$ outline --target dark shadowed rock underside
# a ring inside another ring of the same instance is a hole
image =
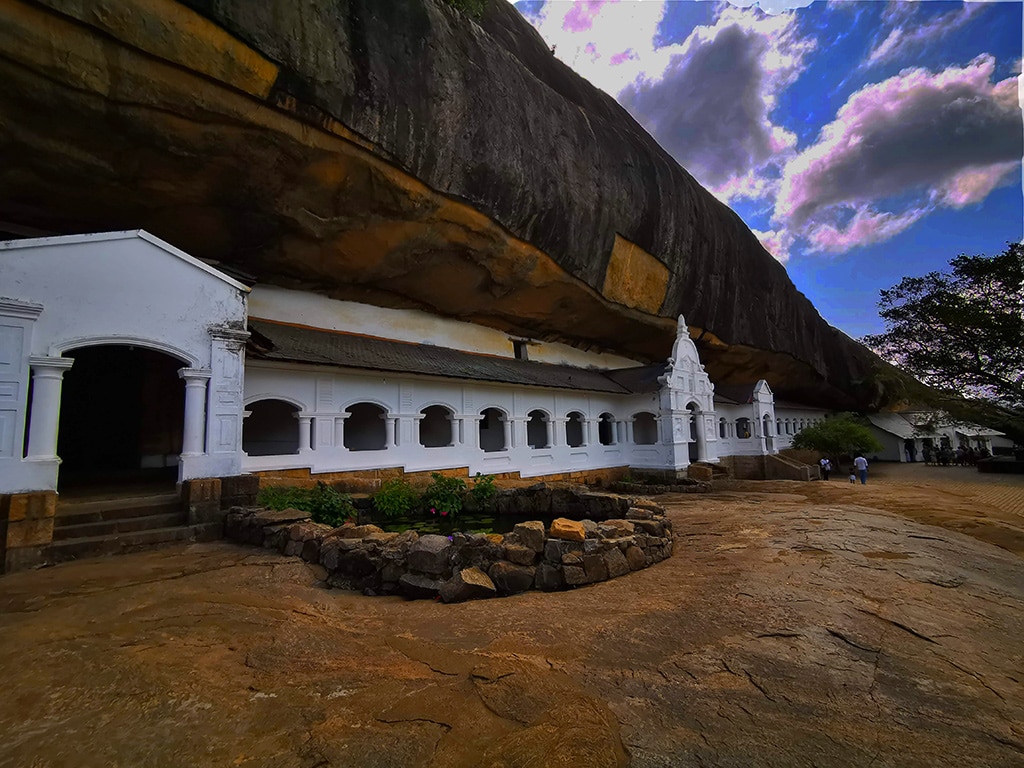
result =
[[[619,105],[556,60],[534,30],[504,1],[493,0],[478,24],[438,0],[340,0],[330,3],[250,2],[246,0],[93,0],[0,1],[0,229],[59,233],[144,228],[195,255],[245,269],[262,281],[390,306],[421,308],[521,334],[657,360],[669,354],[676,314],[684,313],[713,379],[727,383],[767,378],[778,395],[842,407],[868,407],[896,398],[894,377],[871,354],[825,323],[740,219],[695,182]]]

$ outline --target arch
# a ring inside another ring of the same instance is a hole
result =
[[[774,433],[772,428],[773,420],[771,415],[766,413],[762,416],[763,431],[763,435],[765,439],[765,449],[770,452],[774,450]]]
[[[301,407],[282,398],[268,397],[248,403],[246,409],[250,414],[243,420],[242,441],[242,449],[249,456],[289,455],[299,453],[299,426],[297,417]]]
[[[719,422],[719,437],[722,439],[726,439],[727,435],[727,421],[724,417],[720,417]]]
[[[548,413],[541,409],[534,409],[528,412],[527,417],[526,429],[527,435],[527,445],[533,449],[541,449],[550,447],[549,431],[550,421],[550,417]]]
[[[200,367],[200,359],[184,350],[159,340],[120,335],[103,337],[82,337],[71,339],[50,346],[51,356],[61,356],[66,353],[81,349],[100,346],[119,346],[138,347],[161,353],[177,359],[189,367],[195,368]]]
[[[783,421],[780,419],[776,419],[775,423],[776,431],[775,429],[777,435],[780,436],[783,434]]]
[[[657,421],[654,414],[645,411],[637,413],[633,417],[633,429],[634,443],[638,445],[653,445],[658,443],[658,430]]]
[[[419,444],[427,448],[448,447],[455,442],[453,432],[453,421],[454,410],[445,405],[436,404],[427,406],[419,412],[424,416],[419,422]]]
[[[385,450],[388,444],[387,431],[389,425],[387,419],[387,409],[376,402],[362,401],[351,404],[345,409],[350,415],[345,420],[343,429],[344,435],[344,446],[351,451]]]
[[[366,404],[373,405],[379,408],[385,413],[391,413],[391,408],[390,404],[384,401],[370,397],[362,397],[352,399],[348,401],[340,407],[339,412],[351,411],[352,406]]]
[[[301,412],[306,410],[305,404],[291,397],[271,392],[249,396],[243,400],[244,406],[248,410],[249,406],[258,402],[266,400],[278,400],[287,403],[295,408],[296,410]]]
[[[686,409],[690,414],[688,421],[688,436],[689,440],[688,451],[688,456],[691,463],[701,460],[702,456],[702,441],[700,433],[701,426],[698,421],[698,415],[700,412],[700,405],[693,400],[686,404]]]
[[[149,345],[132,345],[119,338],[114,344],[103,344],[96,343],[65,350],[65,356],[75,361],[64,376],[59,405],[56,452],[62,463],[57,477],[60,490],[75,486],[143,481],[170,483],[176,480],[184,441],[185,417],[185,383],[179,375],[183,360]]]
[[[598,425],[598,435],[600,444],[606,446],[616,444],[615,433],[615,420],[613,415],[609,412],[604,412],[599,416]]]
[[[750,439],[752,432],[750,419],[746,417],[740,417],[735,420],[736,432],[737,439]]]
[[[585,444],[584,437],[584,415],[578,411],[568,412],[566,417],[565,430],[566,444],[570,447],[580,447]]]
[[[480,412],[481,418],[479,422],[479,446],[485,452],[498,452],[507,450],[506,427],[508,423],[508,417],[505,411],[497,407],[487,407]]]

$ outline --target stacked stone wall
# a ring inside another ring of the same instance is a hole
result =
[[[434,471],[406,472],[400,467],[383,468],[312,474],[309,469],[274,470],[255,473],[261,482],[270,485],[278,485],[308,487],[322,481],[343,492],[354,493],[375,493],[387,479],[403,477],[414,486],[427,486]],[[528,478],[522,478],[519,472],[497,473],[492,475],[499,484],[516,484],[546,482],[562,482],[580,484],[597,487],[606,487],[620,480],[629,473],[629,466],[564,472]],[[467,467],[435,470],[443,476],[471,478]]]
[[[273,511],[257,508],[231,508],[225,520],[225,537],[237,542],[272,549],[284,555],[299,557],[324,569],[324,580],[332,587],[359,590],[369,595],[399,595],[455,602],[484,597],[511,595],[534,589],[552,592],[612,579],[649,566],[671,556],[673,549],[672,527],[662,508],[647,500],[613,496],[598,502],[596,494],[586,494],[586,506],[608,516],[598,520],[558,517],[547,527],[537,519],[518,523],[508,535],[459,533],[449,536],[414,532],[388,533],[373,525],[347,524],[336,528],[312,522],[306,513],[296,510]],[[531,494],[521,494],[520,499],[559,499],[550,505],[569,509],[578,502],[575,494],[554,489],[538,490]]]

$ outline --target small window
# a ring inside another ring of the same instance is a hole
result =
[[[515,359],[520,360],[528,360],[528,342],[524,340],[517,340],[512,340]]]

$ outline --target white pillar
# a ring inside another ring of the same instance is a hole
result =
[[[513,447],[512,440],[512,421],[511,417],[505,417],[502,421],[505,450],[509,450]]]
[[[588,447],[592,445],[596,442],[599,435],[599,419],[588,419],[590,418],[584,420],[583,427],[584,432],[583,436],[584,440],[582,447]]]
[[[459,444],[464,445],[472,449],[480,449],[479,430],[479,423],[483,418],[478,414],[456,414],[455,418],[458,420],[459,436]]]
[[[303,454],[312,452],[311,441],[311,435],[312,417],[301,413],[296,413],[294,417],[298,420],[299,430],[299,453]]]
[[[563,444],[568,445],[566,430],[567,418],[552,418],[551,425],[549,434],[551,438],[549,443],[553,447],[561,447]]]
[[[388,449],[394,448],[396,444],[395,435],[395,427],[397,420],[395,416],[385,415],[381,417],[385,420],[386,427],[385,442],[385,448]]]
[[[343,413],[334,415],[334,421],[333,425],[334,433],[334,445],[335,449],[343,450],[347,450],[344,444],[344,422],[351,415],[348,413]]]
[[[206,369],[180,368],[178,372],[179,377],[185,381],[185,397],[182,457],[204,455],[205,449],[207,387],[212,374],[210,370]]]
[[[57,460],[56,454],[62,383],[64,372],[71,368],[74,362],[73,358],[51,357],[30,357],[29,362],[32,372],[33,390],[31,408],[28,454],[26,458],[34,460]]]
[[[625,442],[628,444],[634,444],[634,435],[633,428],[634,420],[635,419],[631,418],[624,421],[625,435]]]

